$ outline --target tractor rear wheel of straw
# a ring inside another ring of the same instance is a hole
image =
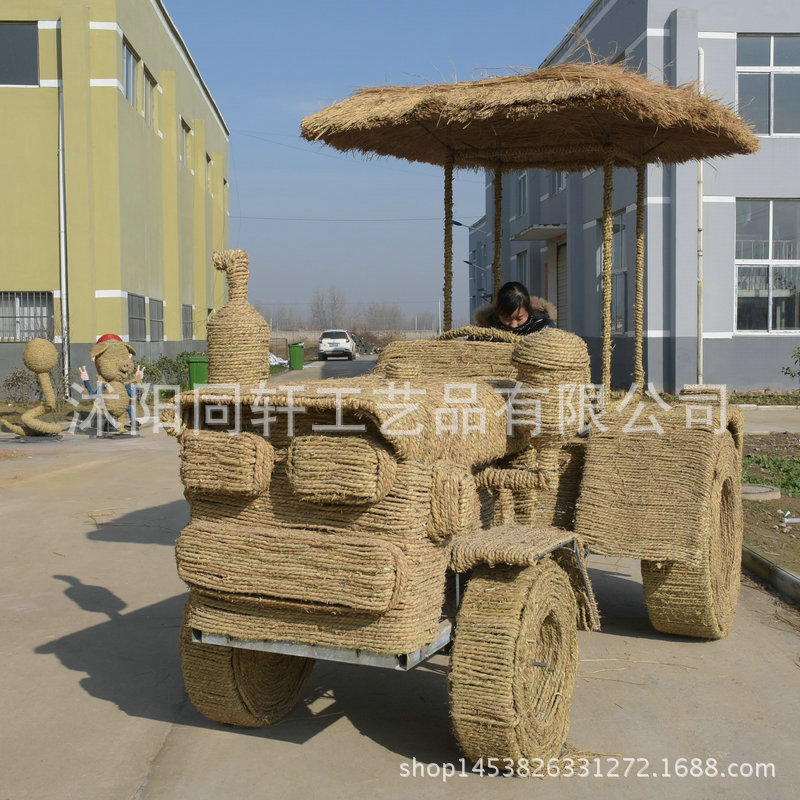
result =
[[[289,656],[280,654],[196,643],[192,641],[192,630],[184,622],[180,644],[184,681],[190,700],[203,715],[218,722],[244,727],[264,727],[274,724],[292,710],[299,698],[312,672],[314,659]]]
[[[577,650],[576,603],[567,574],[549,558],[544,558],[536,565],[524,568],[505,566],[489,567],[482,564],[473,570],[456,623],[456,634],[451,657],[449,688],[454,733],[465,755],[476,762],[479,758],[546,759],[559,756],[567,736],[570,706],[578,660]]]
[[[743,527],[741,500],[741,471],[738,454],[732,436],[727,431],[719,436],[712,456],[715,460],[709,503],[706,513],[699,563],[641,561],[643,589],[650,619],[654,627],[661,632],[716,640],[727,636],[732,625],[739,593]]]

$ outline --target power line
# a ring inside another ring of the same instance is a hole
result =
[[[309,222],[359,223],[368,223],[375,222],[379,223],[396,222],[422,222],[433,221],[444,222],[444,217],[416,218],[291,218],[264,216],[249,216],[243,215],[233,216],[232,214],[231,219],[247,220]],[[480,215],[460,214],[460,216],[471,217]]]

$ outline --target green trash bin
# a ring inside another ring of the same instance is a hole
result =
[[[208,384],[208,358],[206,354],[186,356],[183,358],[187,364],[189,372],[189,384],[190,390],[194,390],[198,385]]]
[[[304,342],[300,341],[299,342],[289,343],[288,347],[289,351],[289,365],[292,370],[302,370],[304,362]]]

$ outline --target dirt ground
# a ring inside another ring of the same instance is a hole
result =
[[[781,566],[796,574],[800,574],[800,523],[785,523],[785,519],[800,518],[800,498],[784,494],[779,500],[765,501],[744,501],[744,542],[749,546]],[[800,459],[800,435],[788,433],[774,433],[767,435],[745,435],[744,456],[752,454],[787,457]],[[752,474],[757,474],[758,470],[753,470]]]

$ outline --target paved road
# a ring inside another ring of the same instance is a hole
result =
[[[189,704],[183,689],[176,645],[185,590],[176,576],[172,545],[189,515],[177,474],[177,445],[171,438],[146,432],[140,440],[107,441],[78,437],[57,443],[18,445],[0,440],[0,493],[3,511],[0,544],[0,637],[3,659],[0,797],[6,800],[142,800],[401,797],[520,798],[590,797],[595,798],[789,798],[800,781],[798,726],[800,715],[800,616],[748,582],[743,587],[736,623],[729,639],[709,644],[654,634],[647,621],[635,562],[594,559],[591,569],[604,617],[603,633],[580,633],[581,665],[573,702],[570,742],[583,750],[649,760],[651,773],[681,757],[775,763],[776,778],[633,778],[589,777],[538,781],[480,778],[401,777],[402,765],[456,763],[459,755],[449,729],[444,656],[407,674],[320,662],[301,705],[275,728],[246,732],[205,721]]]

